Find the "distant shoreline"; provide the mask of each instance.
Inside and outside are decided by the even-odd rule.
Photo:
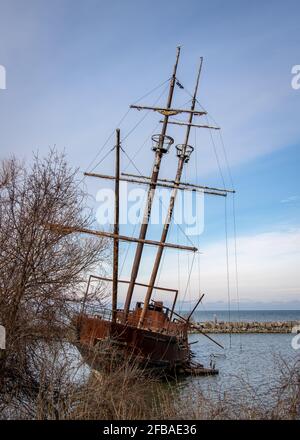
[[[256,333],[280,333],[284,334],[288,333],[292,333],[292,331],[300,333],[300,320],[298,321],[277,321],[257,322],[259,321],[245,322],[244,321],[238,322],[219,321],[210,321],[200,322],[194,323],[198,326],[202,327],[203,332],[208,333]],[[191,330],[191,333],[197,332],[197,330]],[[297,330],[295,327],[299,327]]]

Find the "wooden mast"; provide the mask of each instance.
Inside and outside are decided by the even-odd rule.
[[[119,193],[120,171],[120,129],[116,129],[116,143],[115,150],[116,148],[115,171],[115,200],[114,223],[114,235],[117,236],[119,235]],[[113,271],[112,294],[112,322],[116,322],[117,308],[118,284],[118,271],[119,249],[119,238],[114,238],[113,253]]]
[[[201,56],[200,64],[197,76],[194,94],[192,99],[191,110],[187,127],[186,132],[185,140],[182,146],[182,150],[178,160],[178,166],[173,189],[171,194],[169,206],[167,215],[160,241],[165,244],[167,236],[173,212],[177,193],[181,178],[184,165],[188,157],[186,153],[193,117],[193,112],[195,108],[198,88],[201,71],[202,67],[203,59]],[[161,246],[157,251],[156,257],[153,268],[149,284],[144,301],[143,309],[140,318],[138,326],[141,327],[143,323],[151,298],[156,279],[160,264],[163,252],[163,248]]]
[[[151,182],[148,192],[147,201],[139,236],[139,239],[144,240],[147,232],[151,211],[152,203],[155,191],[160,168],[161,161],[163,154],[164,137],[166,133],[169,116],[167,113],[164,118],[160,137],[160,141],[155,153],[155,158],[152,171]],[[139,269],[144,244],[140,242],[137,246],[131,274],[130,283],[128,289],[124,307],[124,320],[126,322],[129,311],[134,288]],[[170,84],[169,92],[166,109],[170,109],[171,107],[175,84],[177,68],[180,54],[180,47],[177,47],[176,59]]]

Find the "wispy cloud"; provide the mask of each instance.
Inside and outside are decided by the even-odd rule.
[[[296,202],[300,200],[300,196],[296,195],[292,195],[294,196],[287,197],[286,199],[282,199],[281,202],[282,203],[291,203]]]

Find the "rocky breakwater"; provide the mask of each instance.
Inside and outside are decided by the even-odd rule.
[[[291,321],[259,322],[241,322],[209,321],[201,322],[196,324],[197,326],[201,326],[205,333],[291,333],[293,328],[298,327],[298,332],[300,329],[300,321]]]

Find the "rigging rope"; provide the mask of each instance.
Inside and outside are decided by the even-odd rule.
[[[190,269],[188,275],[187,283],[186,285],[185,292],[183,297],[182,304],[184,303],[188,289],[190,284],[191,274],[192,272],[195,259],[196,251],[193,255],[193,257]]]
[[[220,138],[220,140],[224,156],[227,169],[230,181],[233,190],[234,188],[234,184],[230,168],[226,151],[221,130],[218,130]]]
[[[97,158],[101,153],[114,134],[116,130],[113,130],[97,153],[94,158],[89,164],[86,168],[88,170],[93,164]],[[162,82],[162,83],[155,87],[147,93],[134,102],[134,104],[136,104],[146,97],[148,96],[168,82],[169,82],[171,78],[168,78],[168,79]],[[116,127],[120,127],[123,122],[129,113],[131,109],[130,107],[124,114],[121,118]],[[90,171],[90,172],[94,171],[97,166],[101,163],[101,161],[95,165]]]
[[[154,130],[151,131],[150,135],[147,136],[144,141],[138,149],[134,154],[134,158],[136,158],[142,149],[145,145],[146,143],[156,131],[158,127],[160,124],[160,122],[158,122],[158,123],[154,129]],[[130,162],[128,162],[126,166],[124,168],[124,172],[128,169]]]
[[[143,175],[139,169],[137,167],[134,162],[130,157],[126,151],[122,146],[121,149],[127,157],[139,175],[140,176],[142,177]],[[182,228],[178,223],[177,224],[175,220],[173,217],[174,225],[175,223],[187,239],[189,242],[191,246],[195,247],[195,246],[191,239],[187,236],[185,232]],[[167,207],[166,207],[161,199],[162,198],[159,198],[159,202],[163,208],[167,209]]]
[[[129,241],[126,245],[127,248],[125,253],[123,261],[121,265],[120,272],[120,277],[122,273],[124,268],[125,262],[127,258],[130,247],[130,243]],[[131,237],[134,237],[135,232],[137,224],[137,222],[134,226],[133,231]]]
[[[181,289],[180,274],[180,258],[179,249],[177,249],[177,267],[178,281],[177,279],[178,283],[178,291],[179,293]],[[179,230],[178,228],[176,229],[177,235],[177,244],[179,241]],[[181,312],[181,309],[180,310]]]
[[[127,248],[124,257],[121,267],[120,271],[120,275],[122,274],[125,263],[126,260],[129,252],[130,246],[132,243],[129,242],[125,244]],[[131,237],[133,238],[135,234],[136,228],[138,224],[139,223],[135,223]],[[146,197],[146,193],[144,194],[143,203],[144,203]],[[123,150],[122,148],[121,146],[121,150]]]
[[[235,196],[233,193],[232,203],[233,201],[233,217],[234,239],[235,270],[236,286],[236,291],[238,314],[238,321],[240,326],[241,321],[240,312],[240,304],[239,287],[238,268],[237,249],[236,226]],[[232,176],[227,155],[223,138],[221,130],[218,130],[221,144],[229,177],[232,188],[234,190],[234,185]],[[225,182],[217,152],[216,148],[211,131],[209,130],[219,170],[224,187],[225,189]],[[202,110],[206,111],[206,119],[209,126],[209,124],[208,115],[214,123],[219,126],[218,122],[212,116],[196,98],[196,101]],[[185,92],[190,96],[193,95],[184,87]],[[226,232],[227,230],[227,207],[226,209]],[[241,334],[240,336],[240,347],[242,350]],[[228,248],[226,249],[226,255],[228,255]],[[230,335],[230,346],[231,344],[231,333]],[[225,207],[226,205],[226,197],[225,199]],[[226,237],[226,243],[228,240]],[[226,244],[226,248],[229,246]],[[228,276],[229,272],[227,268]],[[228,261],[228,256],[226,257]],[[227,237],[227,231],[226,234]]]
[[[238,317],[239,327],[241,326],[240,304],[239,287],[238,267],[237,250],[237,242],[236,225],[236,221],[235,200],[235,194],[233,194],[232,202],[233,214],[233,218],[234,238],[234,250],[235,268],[236,288],[236,292]],[[241,333],[239,334],[240,344],[240,348],[242,351],[242,340]]]
[[[226,247],[227,288],[228,304],[229,326],[231,322],[231,308],[230,287],[229,264],[228,236],[228,230],[227,207],[227,197],[225,197],[225,225]],[[238,319],[240,324],[239,298],[238,275],[237,257],[236,240],[236,230],[235,209],[233,204],[234,229],[234,235],[235,255],[236,285],[236,289],[238,308]],[[210,129],[209,132],[211,140],[219,171],[223,185],[225,190],[225,181],[220,162],[217,152],[217,149]],[[222,135],[220,129],[219,132],[221,144],[226,164],[232,187],[234,187],[233,182],[232,176],[229,165],[225,147]],[[200,106],[207,114],[205,115],[208,126],[209,124],[208,113],[202,105],[196,100]],[[190,96],[192,96],[190,92],[185,88],[186,93]],[[216,125],[219,125],[212,116],[210,116]],[[229,334],[230,344],[231,349],[231,330]],[[233,195],[233,203],[234,205],[234,193]],[[241,341],[240,344],[241,347]]]
[[[94,158],[87,167],[87,171],[91,167],[97,158],[101,153],[104,149],[107,144],[115,133],[115,130],[113,130],[100,149]],[[130,107],[125,113],[118,123],[117,126],[119,127],[125,119],[129,113],[130,111]],[[101,161],[95,165],[90,171],[90,172],[94,171],[97,166],[101,163]]]
[[[192,309],[191,300],[191,291],[189,286],[188,291],[188,301],[189,313],[190,313]],[[188,169],[189,162],[184,169],[184,174],[185,182],[189,181],[188,173],[189,167]],[[188,260],[188,270],[189,272],[190,262],[190,255],[189,253],[187,254]]]
[[[213,147],[214,152],[218,167],[222,182],[223,186],[224,190],[226,186],[225,183],[224,175],[223,174],[221,164],[218,155],[215,142],[214,141],[212,133],[212,130],[208,129],[210,136]],[[206,119],[208,126],[209,124],[209,120],[207,116],[206,115]]]
[[[133,103],[134,105],[141,101],[143,99],[148,96],[161,87],[172,79],[172,77],[169,77],[168,79],[164,81],[160,84],[141,97],[136,101]]]
[[[106,159],[110,154],[111,153],[114,151],[115,147],[112,147],[102,158],[93,169],[92,171]]]
[[[226,260],[227,280],[227,288],[228,308],[228,317],[229,325],[231,325],[231,304],[230,285],[229,264],[229,259],[228,238],[228,233],[227,212],[227,199],[225,196],[225,230],[226,250]],[[230,328],[229,335],[229,345],[231,349],[231,339],[232,333]]]
[[[238,269],[237,246],[237,241],[236,222],[236,218],[235,197],[235,193],[233,193],[232,198],[233,225],[234,235],[234,252],[235,268],[236,290],[237,307],[238,317],[239,327],[241,324],[240,306],[239,285]],[[219,129],[219,134],[225,160],[227,167],[228,173],[232,188],[234,189],[234,184],[233,179],[230,168],[227,155],[223,138],[221,131]],[[242,339],[241,334],[239,334],[240,344],[240,348],[242,351]]]
[[[121,140],[121,142],[122,142],[128,138],[143,121],[144,121],[151,111],[152,110],[147,110],[141,118],[133,127]],[[166,91],[166,89],[169,87],[167,86],[163,91],[156,101],[153,104],[154,107],[161,98]]]
[[[234,251],[235,269],[236,289],[237,307],[239,327],[241,324],[240,305],[239,284],[238,269],[237,246],[236,218],[235,198],[235,194],[233,192],[232,199],[233,222],[234,236]],[[228,159],[224,142],[221,130],[219,130],[220,141],[222,147],[226,165],[232,189],[235,187],[233,180],[232,174],[230,168]],[[219,125],[217,121],[207,112],[207,113],[215,124]],[[239,334],[240,344],[240,349],[242,349],[242,339],[241,334]],[[203,106],[199,103],[201,107],[205,110]]]
[[[197,145],[197,129],[195,128],[194,127],[195,146],[195,168],[196,180],[198,184],[198,164]],[[198,282],[198,286],[200,292],[201,290],[201,276],[200,257],[200,251],[197,256],[197,262]],[[200,236],[198,233],[198,239],[197,241],[198,249],[200,249]],[[204,211],[203,213],[203,222],[204,220]]]
[[[162,256],[161,262],[160,265],[158,274],[157,279],[157,284],[159,287],[161,275],[162,273],[162,269],[164,265],[166,252],[164,252]],[[171,230],[172,224],[170,224],[170,232]]]

